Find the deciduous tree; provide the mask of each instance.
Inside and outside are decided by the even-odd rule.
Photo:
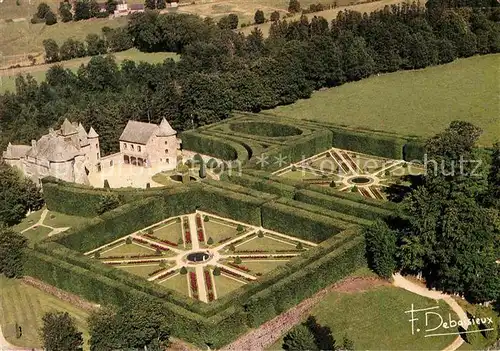
[[[43,325],[41,331],[44,349],[52,351],[77,351],[83,349],[83,342],[82,333],[77,330],[74,319],[66,312],[48,312],[42,317]]]
[[[264,12],[260,9],[256,11],[254,16],[254,20],[256,24],[261,24],[265,22],[265,19]]]
[[[27,239],[22,235],[6,227],[0,223],[0,272],[9,278],[20,277],[23,275],[23,264],[24,252],[27,245]]]

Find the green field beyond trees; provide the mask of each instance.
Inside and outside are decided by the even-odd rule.
[[[482,146],[490,146],[500,138],[500,119],[499,115],[500,93],[500,54],[464,58],[442,66],[429,67],[421,70],[403,71],[371,77],[361,81],[349,83],[322,91],[314,92],[310,99],[299,101],[293,104],[275,108],[272,112],[276,114],[294,118],[320,121],[409,135],[430,136],[442,131],[454,120],[463,120],[468,121],[482,128],[484,132],[479,141]]]

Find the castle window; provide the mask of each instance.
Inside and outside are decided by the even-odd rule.
[[[123,147],[126,151],[127,147],[127,144],[125,143],[123,143]]]
[[[137,149],[138,152],[141,152],[141,146],[138,146]]]
[[[131,150],[134,151],[134,146],[135,145],[131,144]]]
[[[165,149],[165,154],[168,154],[168,149]]]
[[[169,159],[167,157],[166,162],[168,165],[169,163]]]
[[[98,148],[98,144],[96,142],[96,150]]]
[[[163,142],[165,143],[166,146],[168,143],[168,141]]]
[[[97,158],[99,158],[99,153],[97,153]]]

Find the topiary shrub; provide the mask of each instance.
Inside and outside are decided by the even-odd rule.
[[[209,245],[212,245],[214,241],[212,238],[213,237],[209,237],[207,241],[208,246]]]
[[[237,264],[241,264],[242,262],[241,258],[238,256],[236,256],[234,260],[234,263]]]
[[[54,219],[56,216],[53,214],[51,214],[50,217],[50,219]]]
[[[127,237],[125,242],[127,243],[125,244],[132,244],[132,238],[131,237]]]
[[[158,255],[162,255],[162,250],[160,248],[156,248],[155,254]]]
[[[184,242],[182,238],[179,238],[177,242],[179,246],[180,245],[183,245]]]
[[[204,222],[209,222],[210,218],[209,216],[205,216],[204,218]]]
[[[153,228],[149,228],[147,231],[148,234],[152,235],[154,232]]]
[[[259,238],[263,238],[264,237],[264,233],[261,231],[259,231],[257,235]]]
[[[238,232],[242,232],[244,229],[242,225],[240,224],[238,224],[236,229],[237,229]]]
[[[232,244],[230,244],[228,248],[229,250],[234,252],[236,249],[234,245]]]
[[[108,180],[106,178],[104,181],[104,186],[102,186],[106,189],[110,189],[110,185]]]
[[[297,168],[294,164],[291,168],[292,171],[296,171],[297,169]]]
[[[150,183],[148,183],[150,182],[146,183],[146,189],[150,189],[151,187]]]
[[[165,266],[167,265],[165,260],[162,260],[159,265],[159,267],[163,268],[167,267]]]
[[[218,165],[218,163],[216,159],[212,158],[208,161],[207,160],[206,166],[207,168],[212,169],[216,168]]]
[[[357,192],[358,191],[358,187],[356,185],[351,188],[351,192]]]
[[[99,257],[100,259],[100,252],[98,251],[97,250],[94,254],[94,258],[98,259]]]
[[[193,156],[193,160],[195,164],[196,165],[200,165],[204,164],[204,162],[202,156],[200,154],[196,154]]]
[[[329,187],[334,188],[336,187],[336,185],[335,181],[332,180],[329,185]]]
[[[220,268],[217,265],[213,270],[213,275],[216,276],[220,276],[221,272]]]
[[[303,249],[303,246],[301,242],[300,242],[296,245],[296,249],[301,250]]]
[[[180,270],[180,274],[184,275],[187,274],[187,268],[186,267],[182,267]]]

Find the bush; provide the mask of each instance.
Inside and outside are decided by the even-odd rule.
[[[329,185],[329,187],[334,188],[336,187],[336,184],[334,180],[332,180]]]
[[[204,222],[209,222],[210,218],[209,216],[205,215],[204,218]]]
[[[220,268],[217,265],[213,270],[213,275],[216,276],[220,276],[221,272]]]
[[[131,237],[127,237],[126,240],[126,244],[132,244],[132,238]]]
[[[300,242],[296,245],[296,249],[301,250],[303,249],[303,246],[301,242]]]
[[[180,245],[183,245],[184,243],[183,239],[181,238],[179,238],[177,242],[179,246]]]
[[[55,14],[51,11],[47,12],[44,18],[45,20],[46,25],[53,25],[57,23],[57,18]]]
[[[184,275],[188,273],[186,272],[188,272],[186,267],[183,266],[180,270],[180,274]]]
[[[396,243],[397,239],[396,233],[392,230],[382,221],[378,220],[372,226],[365,228],[366,248],[368,262],[373,271],[382,277],[386,278],[390,278],[397,268],[396,253],[397,247]]]
[[[233,252],[236,250],[235,246],[232,244],[231,243],[228,247],[229,250]]]
[[[242,262],[241,258],[238,256],[236,256],[234,260],[234,263],[237,264],[241,264]]]
[[[162,250],[160,248],[156,248],[155,254],[158,255],[162,255]]]
[[[94,258],[98,259],[99,257],[100,259],[100,252],[98,251],[97,250],[94,254]]]
[[[216,159],[212,158],[208,160],[206,164],[207,168],[211,169],[215,169],[218,165],[218,163]]]
[[[238,224],[236,229],[237,229],[238,232],[242,232],[244,229],[242,225],[240,224]]]
[[[351,192],[356,193],[358,192],[358,188],[355,184],[351,189]]]
[[[147,234],[151,235],[155,233],[154,232],[153,228],[149,228],[147,231]]]
[[[257,236],[260,238],[263,238],[264,236],[264,234],[260,229]]]
[[[211,245],[215,242],[214,241],[212,237],[209,237],[207,241],[208,246],[209,245]]]

